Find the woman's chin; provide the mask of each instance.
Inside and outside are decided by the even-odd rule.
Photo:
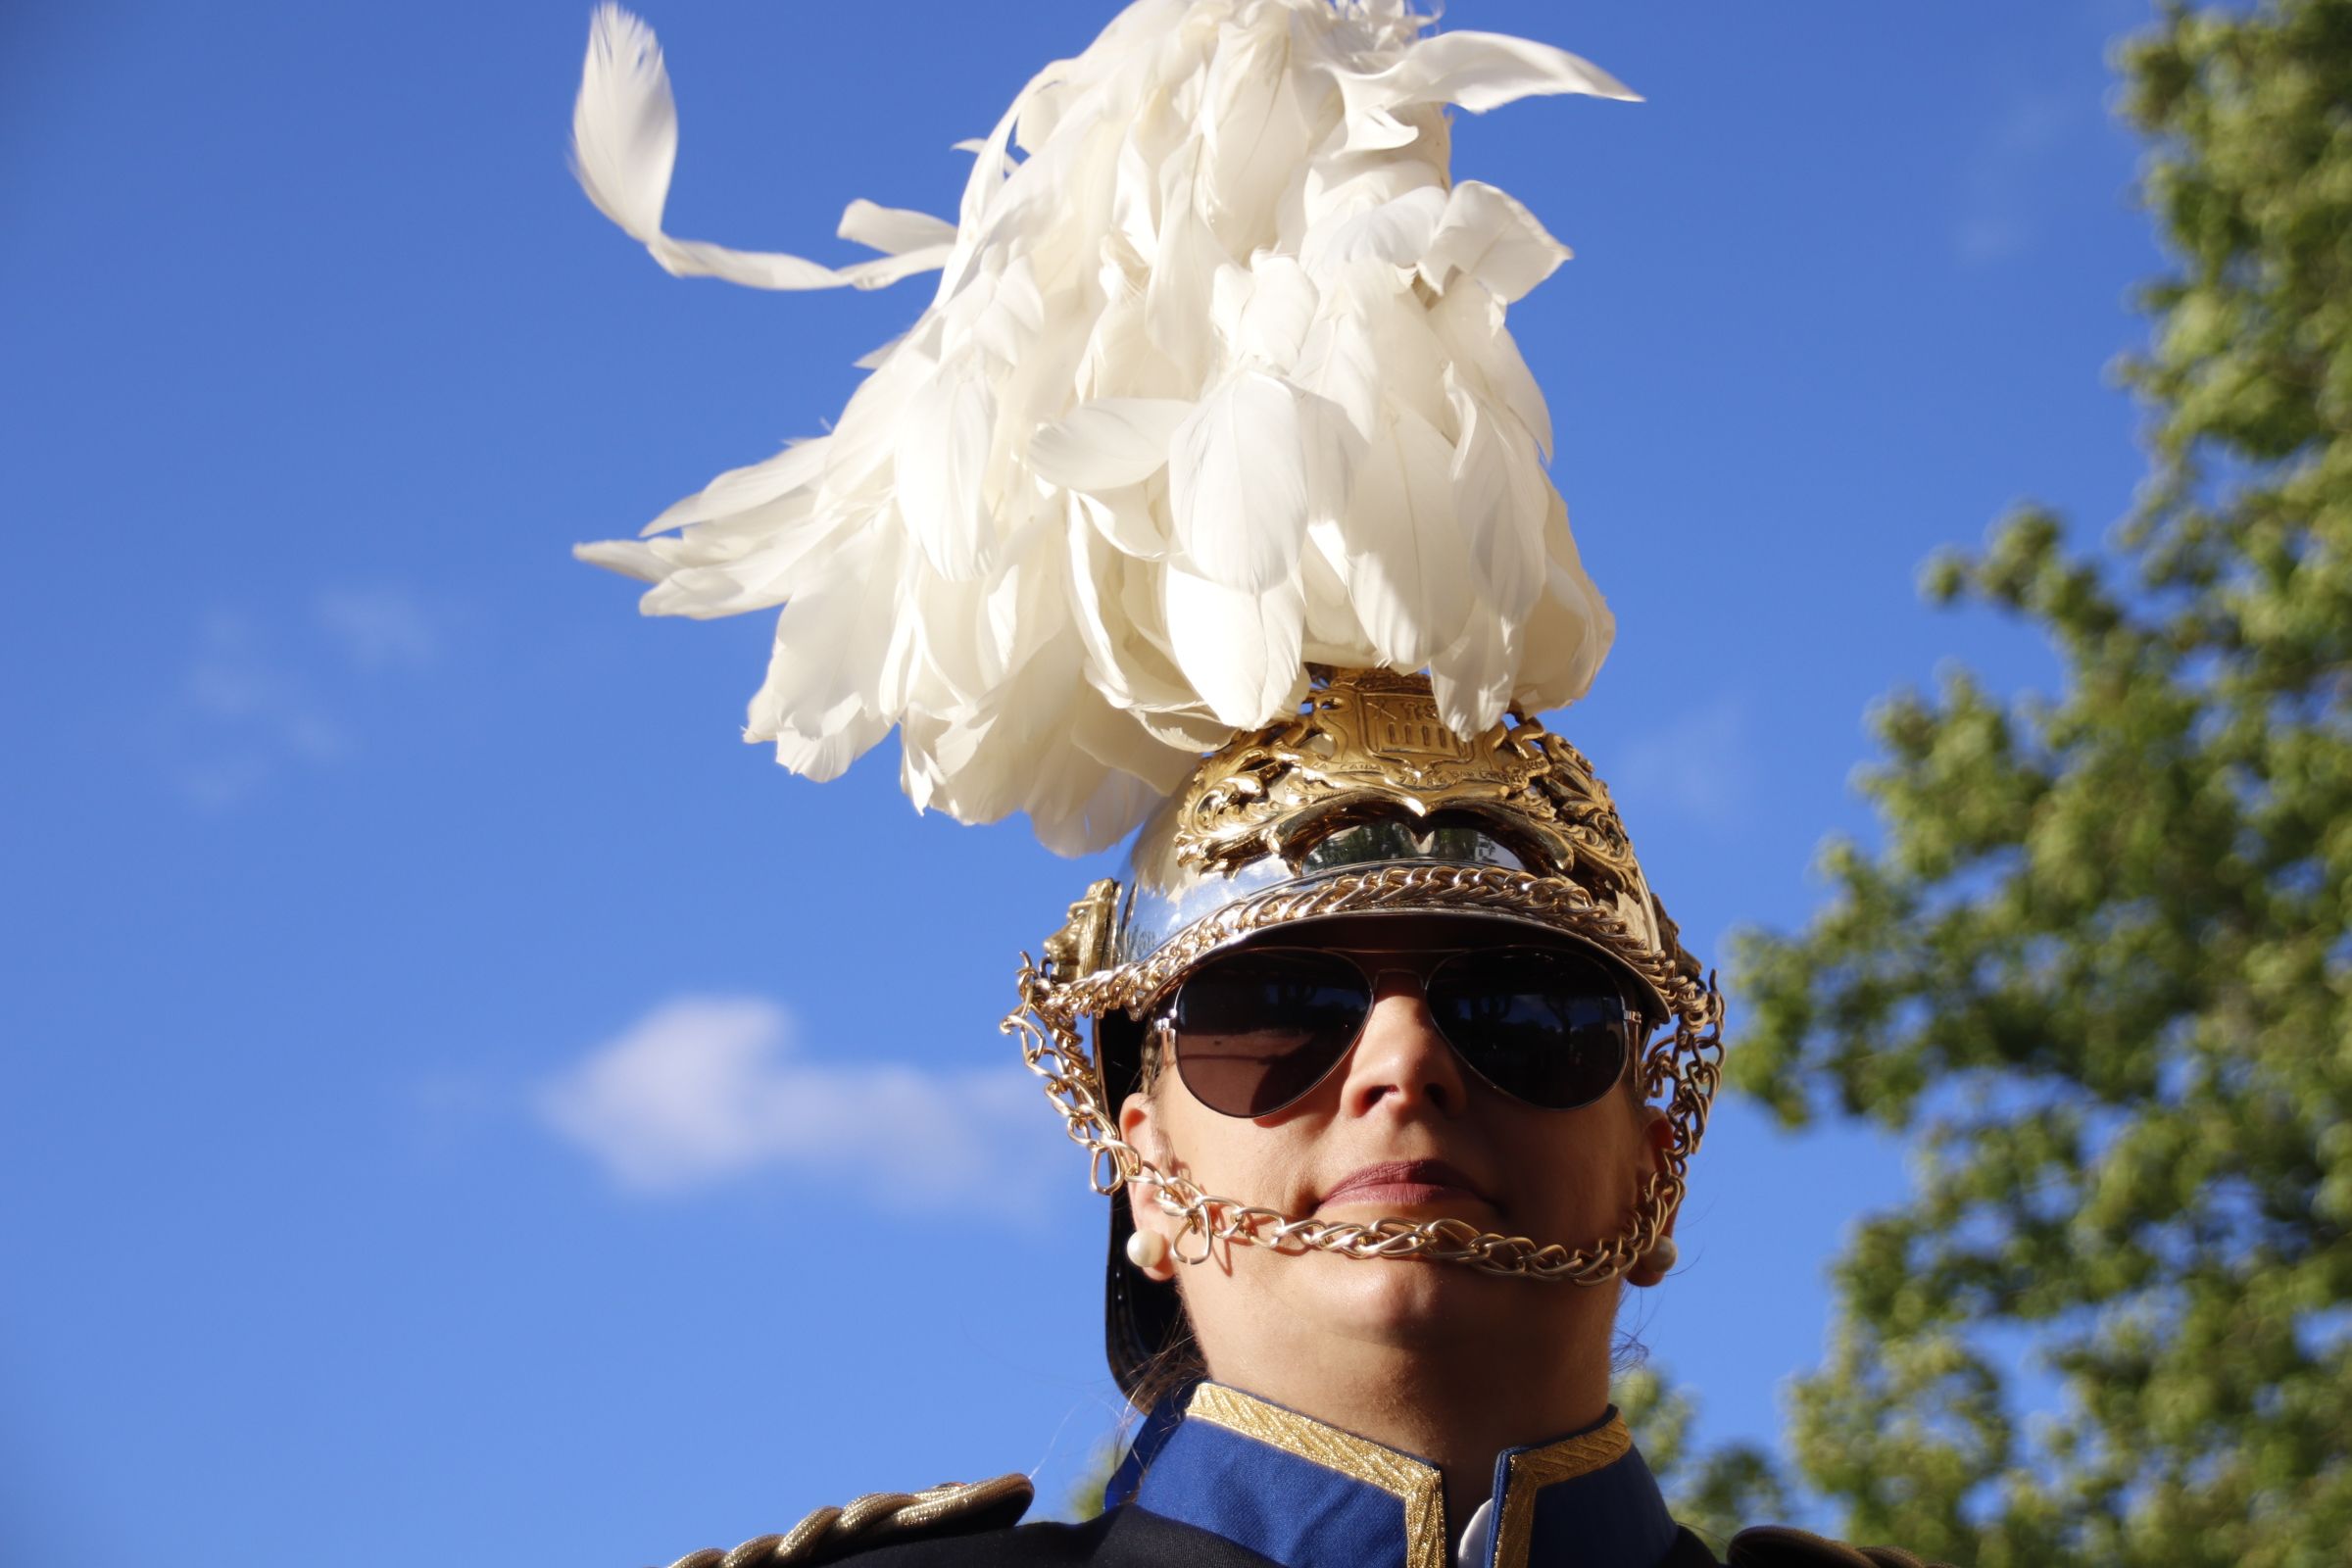
[[[1489,1334],[1505,1320],[1541,1307],[1528,1282],[1482,1274],[1460,1265],[1413,1259],[1354,1259],[1325,1255],[1284,1261],[1309,1264],[1297,1276],[1296,1289],[1284,1291],[1293,1311],[1322,1319],[1329,1330],[1351,1338],[1417,1346],[1469,1333]]]

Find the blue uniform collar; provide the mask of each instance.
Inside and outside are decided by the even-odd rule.
[[[1224,1386],[1203,1382],[1149,1418],[1105,1494],[1108,1505],[1125,1503],[1212,1532],[1289,1568],[1451,1568],[1460,1522],[1446,1519],[1440,1473],[1428,1463]],[[1506,1450],[1496,1457],[1486,1568],[1656,1568],[1675,1544],[1676,1530],[1652,1476],[1613,1407],[1598,1425],[1559,1440]]]

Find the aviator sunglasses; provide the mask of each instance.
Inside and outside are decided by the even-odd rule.
[[[1350,1053],[1370,1016],[1381,979],[1394,972],[1415,977],[1430,1017],[1463,1065],[1491,1087],[1533,1106],[1566,1111],[1596,1102],[1618,1083],[1634,1051],[1637,1016],[1618,979],[1598,962],[1562,950],[1532,947],[1422,950],[1266,947],[1236,949],[1208,959],[1184,979],[1159,1009],[1152,1024],[1188,1092],[1210,1109],[1232,1117],[1262,1117],[1285,1109],[1315,1088]]]

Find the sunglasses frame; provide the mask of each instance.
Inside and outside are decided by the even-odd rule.
[[[1429,985],[1446,964],[1469,955],[1493,956],[1521,953],[1569,957],[1586,963],[1606,980],[1607,964],[1576,949],[1527,943],[1448,948],[1371,948],[1293,944],[1234,947],[1209,956],[1149,1006],[1149,1031],[1163,1061],[1174,1069],[1193,1097],[1213,1113],[1244,1121],[1281,1114],[1310,1095],[1348,1060],[1360,1042],[1378,1002],[1381,982],[1391,973],[1410,975],[1433,1027],[1461,1067],[1481,1083],[1517,1103],[1541,1110],[1574,1111],[1596,1103],[1622,1083],[1640,1053],[1639,1009],[1626,995],[1623,983],[1612,983],[1606,995],[1619,1008],[1615,1024],[1621,1060],[1610,1081],[1589,1098],[1565,1106],[1546,1105],[1525,1099],[1494,1081],[1448,1032],[1429,1004]],[[1265,1110],[1230,1112],[1202,1098],[1186,1079],[1172,1015],[1185,986],[1223,958],[1283,954],[1343,957],[1365,980],[1369,992],[1362,1015],[1325,1068],[1291,1098]]]

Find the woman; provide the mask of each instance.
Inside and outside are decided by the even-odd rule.
[[[1150,1053],[1119,1118],[1128,1142],[1208,1189],[1318,1220],[1452,1220],[1480,1231],[1547,1238],[1608,1235],[1658,1167],[1670,1124],[1640,1098],[1632,1049],[1639,984],[1558,935],[1483,916],[1427,914],[1335,916],[1259,934],[1198,965],[1160,1005],[1162,1048]],[[1607,1433],[1591,1457],[1617,1457],[1617,1433],[1606,1430],[1615,1288],[1537,1288],[1522,1280],[1428,1263],[1372,1267],[1323,1251],[1289,1258],[1254,1248],[1219,1246],[1203,1267],[1179,1269],[1183,1220],[1158,1208],[1145,1187],[1129,1257],[1144,1280],[1180,1301],[1185,1326],[1147,1376],[1180,1401],[1198,1376],[1425,1460],[1439,1475],[1442,1519],[1462,1522],[1466,1542],[1488,1535],[1498,1455],[1541,1438]],[[1652,1491],[1614,1485],[1589,1501],[1659,1558],[1672,1533]],[[1190,1434],[1137,1478],[1147,1507],[1162,1498],[1194,1444]],[[1655,1280],[1671,1255],[1663,1245],[1643,1258],[1635,1277]]]
[[[1720,1004],[1646,886],[1605,792],[1574,750],[1524,717],[1464,743],[1443,727],[1425,680],[1381,672],[1318,671],[1306,712],[1212,755],[1141,834],[1127,884],[1097,883],[1022,981],[1022,1006],[1008,1022],[1113,1199],[1106,1313],[1111,1369],[1145,1419],[1093,1522],[1014,1526],[1029,1494],[1022,1476],[819,1510],[792,1534],[680,1559],[674,1568],[855,1559],[878,1565],[1041,1563],[1679,1568],[1718,1561],[1708,1545],[1677,1526],[1607,1394],[1620,1284],[1655,1285],[1674,1264],[1673,1215],[1716,1081]],[[1916,1565],[1909,1554],[1765,1528],[1731,1543],[1732,1564]]]
[[[1097,1521],[1019,1527],[1024,1479],[872,1497],[680,1568],[869,1557],[878,1563],[1683,1565],[1714,1558],[1672,1520],[1606,1396],[1611,1326],[1622,1283],[1656,1283],[1718,1075],[1720,1002],[1649,890],[1605,791],[1579,755],[1527,716],[1582,698],[1614,633],[1544,467],[1549,415],[1503,319],[1569,253],[1506,192],[1451,173],[1447,116],[1546,93],[1633,99],[1606,71],[1550,46],[1477,31],[1441,32],[1405,0],[1136,0],[1089,47],[1039,72],[974,152],[956,221],[853,203],[840,231],[888,254],[847,269],[672,239],[661,227],[678,127],[653,34],[610,5],[596,19],[573,125],[577,172],[593,200],[670,270],[781,289],[877,285],[936,268],[940,290],[824,434],[716,480],[634,539],[580,547],[583,558],[648,579],[647,612],[707,616],[783,606],[747,732],[799,771],[827,779],[896,729],[909,796],[966,821],[1025,812],[1049,847],[1090,853],[1140,827],[1128,877],[1096,884],[1022,980],[1012,1030],[1111,1204],[1107,1354],[1143,1424]],[[1892,1563],[1783,1531],[1735,1541],[1736,1563]]]

